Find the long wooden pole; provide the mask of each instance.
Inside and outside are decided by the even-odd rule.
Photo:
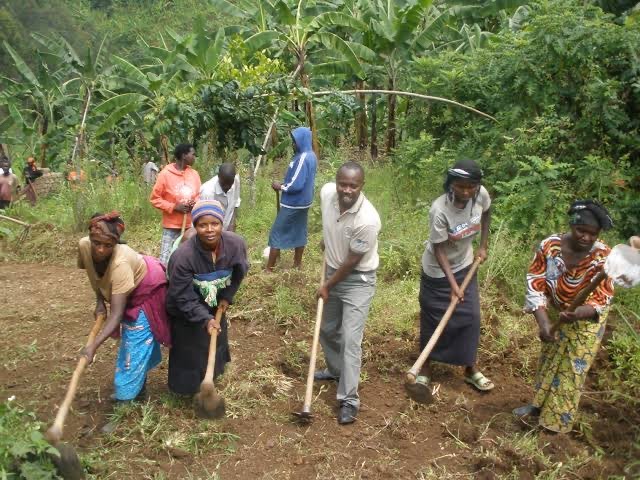
[[[0,215],[0,219],[1,219],[13,222],[22,226],[26,228],[30,228],[32,225],[28,223],[3,215]]]
[[[495,117],[469,106],[446,98],[409,92],[404,91],[380,89],[351,89],[349,90],[330,90],[310,92],[311,96],[321,96],[343,94],[380,94],[406,96],[431,101],[435,101],[445,103],[468,110],[495,122],[499,122]],[[279,107],[273,117],[262,145],[262,150],[265,151],[267,143],[277,119]],[[252,180],[255,181],[264,154],[260,154],[257,159],[253,172]],[[295,72],[290,76],[294,79],[301,67],[300,64]]]
[[[428,342],[427,344],[414,364],[407,373],[407,379],[410,384],[415,384],[419,372],[428,357],[435,346],[446,326],[460,300],[457,297],[452,299],[446,311]],[[460,290],[464,292],[471,281],[476,271],[480,264],[480,259],[476,258],[460,286]]]
[[[310,95],[315,96],[320,96],[340,94],[378,94],[397,95],[418,98],[425,100],[437,101],[450,104],[462,108],[466,109],[491,120],[495,122],[499,122],[496,118],[492,116],[467,105],[446,98],[396,90],[372,89],[368,89],[358,90],[354,89],[352,90],[331,90],[314,92],[310,92]]]
[[[302,414],[310,415],[313,390],[315,367],[317,357],[320,331],[322,322],[324,301],[322,297],[319,297],[317,301],[316,321],[315,321],[313,338],[306,384],[306,387]],[[321,272],[320,285],[324,284],[326,272],[326,260],[324,257]]]

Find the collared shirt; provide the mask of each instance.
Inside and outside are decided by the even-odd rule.
[[[362,192],[353,206],[341,214],[339,208],[337,191],[335,183],[327,183],[322,188],[320,194],[322,218],[326,260],[329,267],[337,269],[344,263],[350,251],[364,255],[354,269],[362,272],[376,270],[379,264],[378,247],[378,235],[381,228],[381,221],[378,213]]]
[[[217,175],[203,184],[200,191],[200,200],[217,200],[222,204],[225,210],[225,216],[223,222],[223,229],[228,230],[233,218],[235,208],[239,208],[241,203],[240,190],[240,182],[239,175],[235,176],[234,182],[230,189],[225,193],[220,185],[218,176]]]

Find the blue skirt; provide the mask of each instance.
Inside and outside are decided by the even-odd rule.
[[[158,365],[161,360],[161,353],[159,344],[153,336],[149,322],[143,310],[141,308],[136,321],[123,321],[121,325],[122,337],[116,363],[116,367],[114,379],[115,398],[122,401],[134,399],[140,392],[145,382],[148,371]]]
[[[278,249],[290,249],[307,246],[307,239],[308,208],[302,209],[296,209],[282,207],[279,211],[270,233],[268,246]]]

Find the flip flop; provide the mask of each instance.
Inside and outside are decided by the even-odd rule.
[[[470,384],[480,391],[488,391],[492,390],[495,386],[492,381],[487,378],[480,372],[477,372],[470,376],[465,376],[464,381]]]

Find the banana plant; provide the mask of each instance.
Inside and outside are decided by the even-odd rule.
[[[104,68],[102,60],[102,52],[106,37],[104,37],[95,53],[88,46],[83,60],[65,38],[61,35],[55,38],[50,38],[44,35],[33,33],[33,38],[46,49],[40,53],[59,63],[65,63],[68,67],[67,78],[62,85],[65,89],[78,89],[78,98],[82,99],[79,114],[80,119],[70,160],[69,165],[73,165],[77,155],[83,153],[85,141],[85,128],[90,107],[95,94],[108,79],[108,69]],[[78,179],[80,175],[80,163],[76,165]]]
[[[190,99],[192,94],[190,86],[183,82],[183,71],[164,64],[139,68],[124,58],[112,54],[111,60],[114,67],[109,83],[109,97],[95,107],[95,112],[106,116],[94,133],[97,138],[110,132],[120,124],[131,131],[132,136],[150,126],[151,130],[142,135],[146,138],[155,137],[160,139],[160,146],[165,163],[169,161],[168,148],[168,135],[173,132],[177,136],[186,137],[192,125],[193,117],[197,112],[183,112],[180,102],[185,99]]]
[[[386,72],[387,89],[393,91],[397,89],[399,79],[412,57],[417,38],[429,27],[433,29],[440,25],[432,20],[429,24],[427,15],[432,4],[432,0],[360,0],[356,3],[368,26],[362,42],[371,50],[376,52],[377,57],[373,64],[383,65]],[[396,145],[396,96],[392,94],[387,96],[387,127],[386,152],[391,151]],[[377,144],[374,148],[372,139],[372,147],[377,151]]]
[[[167,27],[167,34],[174,43],[170,45],[161,34],[162,46],[150,46],[143,38],[142,41],[158,65],[170,66],[176,71],[180,71],[184,79],[193,83],[195,89],[214,80],[218,71],[218,67],[223,58],[225,47],[226,34],[224,28],[218,29],[215,35],[211,35],[205,30],[202,18],[198,18],[194,23],[193,31],[186,35],[182,35]]]
[[[1,77],[8,86],[8,94],[1,95],[0,100],[7,108],[9,112],[9,117],[0,123],[0,134],[5,134],[10,127],[19,128],[24,136],[31,138],[31,147],[34,151],[37,143],[39,144],[41,165],[46,166],[49,131],[54,127],[54,133],[58,131],[57,124],[63,117],[63,108],[71,102],[77,101],[77,97],[67,92],[64,85],[64,80],[68,73],[68,66],[63,63],[52,64],[46,61],[46,56],[37,51],[38,69],[35,73],[20,56],[7,42],[3,42],[4,47],[12,58],[15,67],[20,76],[19,81],[5,77]]]
[[[345,28],[358,31],[366,30],[367,24],[339,10],[343,2],[338,1],[310,2],[303,0],[266,0],[258,2],[250,0],[239,0],[233,3],[227,0],[211,0],[223,12],[240,20],[243,24],[236,28],[244,33],[246,46],[254,50],[271,49],[275,56],[286,56],[292,60],[292,76],[298,79],[304,91],[310,88],[310,75],[313,70],[313,63],[318,57],[326,59],[326,51],[332,51],[334,65],[347,65],[356,76],[364,78],[365,74],[361,62],[363,56],[375,55],[360,44],[348,41],[333,31],[339,28]],[[319,155],[317,128],[313,105],[309,97],[305,101],[305,111],[308,123],[313,133],[313,150]]]

